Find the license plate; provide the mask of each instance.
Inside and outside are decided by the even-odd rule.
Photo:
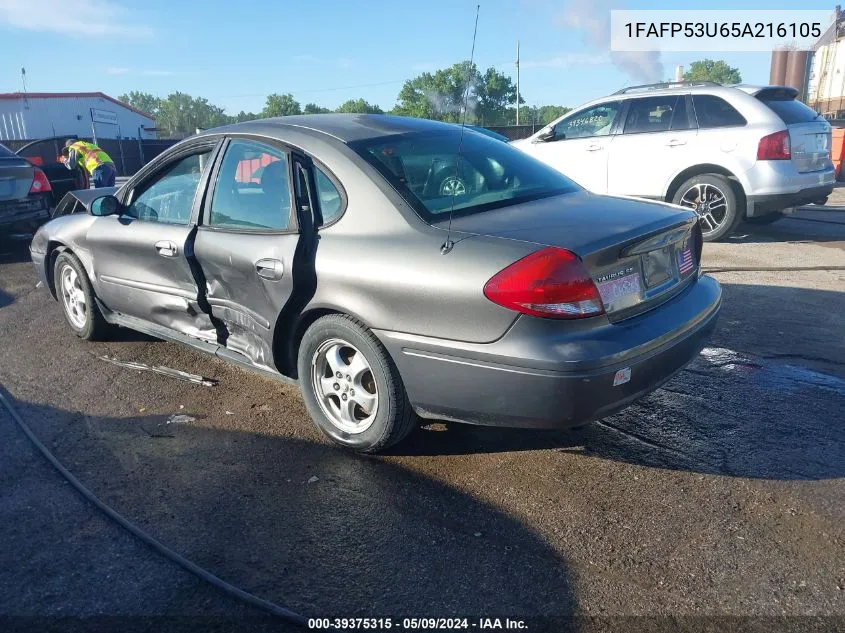
[[[606,309],[612,309],[614,305],[631,296],[635,297],[639,296],[640,290],[640,279],[637,272],[598,283],[597,286],[604,305]]]
[[[12,180],[7,178],[8,179],[0,179],[0,197],[9,197],[12,193]]]
[[[672,275],[671,268],[671,247],[665,247],[665,248],[647,253],[642,256],[643,271],[647,288],[652,288],[660,285],[670,279]]]

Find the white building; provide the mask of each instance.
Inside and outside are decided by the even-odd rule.
[[[81,93],[0,93],[0,140],[31,140],[66,135],[74,135],[82,138],[113,139],[144,139],[155,138],[155,120],[150,116],[100,92]]]

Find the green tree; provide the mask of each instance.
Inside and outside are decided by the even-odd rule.
[[[395,114],[446,121],[456,123],[460,121],[460,114],[463,110],[464,98],[464,89],[469,78],[470,84],[470,93],[468,97],[468,122],[474,122],[475,118],[473,114],[478,99],[472,87],[478,85],[479,75],[475,66],[468,68],[468,62],[462,62],[448,68],[438,70],[433,73],[427,72],[405,82],[398,96],[397,105],[393,110]]]
[[[742,83],[742,78],[739,69],[729,66],[724,60],[717,60],[705,59],[692,62],[682,78],[686,81],[710,81],[728,85]]]
[[[336,112],[341,113],[354,113],[377,114],[383,114],[383,110],[379,106],[369,103],[360,97],[359,99],[349,99],[337,108]]]
[[[537,117],[537,123],[541,125],[546,125],[550,123],[570,111],[571,111],[571,108],[564,106],[545,105],[538,108]]]
[[[319,114],[330,113],[331,111],[330,109],[321,107],[313,103],[309,103],[304,106],[303,113],[306,114]]]
[[[161,99],[149,93],[137,91],[130,91],[129,93],[119,96],[118,100],[136,109],[156,117],[161,104]]]
[[[238,114],[231,117],[229,117],[231,123],[236,123],[246,121],[255,120],[261,118],[261,113],[254,113],[250,112],[240,111]]]
[[[297,115],[302,113],[301,106],[294,98],[292,94],[288,93],[286,94],[272,94],[267,96],[265,107],[262,113],[262,117],[277,117],[282,116]]]
[[[475,84],[475,91],[477,98],[476,120],[483,125],[506,125],[515,122],[515,112],[516,88],[510,77],[492,67],[486,70],[484,74],[477,77]],[[524,99],[520,96],[520,104],[524,103]],[[520,110],[520,117],[522,122],[523,111]]]
[[[229,123],[232,118],[225,114],[223,109],[210,103],[204,98],[195,98],[185,93],[175,92],[162,99],[156,114],[157,127],[170,137],[182,137],[195,133],[197,128],[205,129],[215,127]]]
[[[516,89],[510,77],[492,67],[481,73],[476,66],[464,61],[434,72],[426,72],[405,82],[399,94],[393,113],[405,115],[446,121],[455,123],[460,122],[465,98],[467,103],[467,122],[488,125],[505,125],[515,118]]]

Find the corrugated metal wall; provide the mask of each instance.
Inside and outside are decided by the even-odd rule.
[[[142,128],[155,126],[154,120],[143,116],[132,110],[100,97],[71,97],[58,97],[6,98],[0,99],[0,140],[38,139],[60,135],[75,135],[80,137],[92,135],[91,108],[108,111],[116,115],[117,125],[95,122],[97,139],[116,139],[119,133],[124,138],[154,138],[153,134],[144,132]]]

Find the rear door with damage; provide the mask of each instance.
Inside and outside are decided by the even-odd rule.
[[[121,214],[96,218],[88,232],[87,241],[92,254],[98,296],[109,310],[156,324],[205,341],[216,342],[218,335],[203,301],[201,279],[192,253],[198,215],[220,138],[206,137],[185,145],[161,160],[153,162],[120,192],[122,207]]]
[[[273,341],[277,319],[295,291],[296,276],[295,261],[300,241],[299,198],[293,183],[297,162],[287,147],[271,140],[232,136],[225,145],[215,167],[195,241],[195,256],[205,280],[207,303],[221,336],[218,342],[255,365],[273,369]]]

